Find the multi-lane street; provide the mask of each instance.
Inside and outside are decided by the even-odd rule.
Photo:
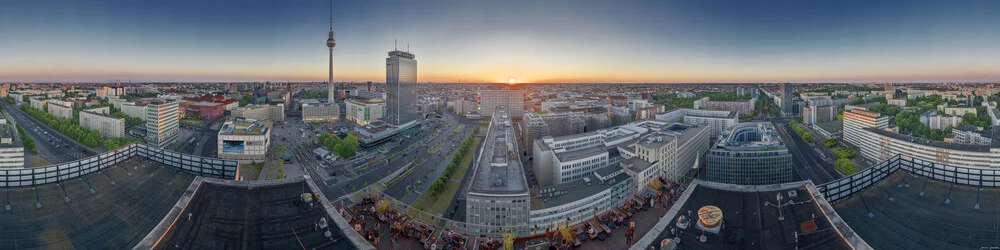
[[[39,155],[48,162],[53,163],[68,162],[97,154],[85,147],[51,129],[25,114],[13,104],[7,104],[2,107],[12,122],[20,125],[28,136],[32,138]]]
[[[800,136],[793,131],[788,122],[776,122],[783,140],[793,156],[794,176],[796,180],[811,180],[815,183],[824,183],[844,177],[833,169],[833,164],[823,159],[810,145],[800,138]]]

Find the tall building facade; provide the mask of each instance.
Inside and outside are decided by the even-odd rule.
[[[478,96],[479,106],[481,110],[478,112],[486,117],[494,113],[493,110],[488,110],[498,106],[506,106],[512,118],[519,119],[523,117],[524,97],[524,89],[505,89],[503,90],[480,90]]]
[[[151,101],[146,107],[146,142],[156,147],[162,148],[170,145],[176,141],[179,135],[179,114],[178,116],[179,103],[175,101],[161,99],[157,99]]]
[[[125,119],[114,117],[109,115],[110,111],[110,107],[102,107],[100,108],[94,108],[81,111],[79,115],[79,125],[91,129],[98,130],[103,137],[108,138],[125,137]]]
[[[792,102],[794,94],[794,91],[792,87],[788,86],[788,83],[781,83],[780,87],[781,99],[781,110],[784,115],[793,115],[794,111]]]
[[[862,137],[862,129],[867,128],[884,129],[888,127],[890,117],[881,115],[877,113],[870,112],[863,108],[856,108],[854,109],[843,111],[843,137],[844,141],[853,145],[861,147],[863,142]]]
[[[410,53],[396,50],[388,53],[389,57],[386,60],[387,105],[387,123],[394,125],[401,125],[417,119],[416,100],[417,62],[414,55]]]

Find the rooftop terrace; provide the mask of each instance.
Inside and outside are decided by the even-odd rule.
[[[481,159],[477,164],[470,187],[470,191],[474,192],[489,193],[527,193],[528,189],[527,180],[520,161],[519,156],[516,151],[501,150],[497,148],[501,147],[516,146],[513,139],[514,136],[510,118],[501,114],[505,113],[505,109],[497,108],[497,114],[493,115],[487,136],[489,141],[482,144]],[[497,167],[491,166],[492,163],[506,160],[505,166]],[[498,157],[498,154],[504,154]]]

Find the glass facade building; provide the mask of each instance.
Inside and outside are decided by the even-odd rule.
[[[413,54],[401,51],[391,51],[386,61],[387,105],[387,113],[386,121],[390,124],[398,126],[418,119],[418,115],[416,108],[416,99],[417,63]]]
[[[792,181],[792,157],[787,148],[782,142],[774,128],[773,124],[765,122],[757,123],[742,123],[720,136],[718,142],[711,148],[706,156],[706,174],[709,181],[743,185],[762,185],[783,183]]]

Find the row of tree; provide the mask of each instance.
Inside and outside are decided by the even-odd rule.
[[[142,142],[142,139],[140,138],[116,137],[118,138],[112,138],[104,141],[103,145],[105,149],[109,151],[114,150],[119,148],[133,143]]]
[[[319,143],[328,148],[332,152],[341,158],[346,159],[354,156],[358,149],[360,144],[356,137],[351,134],[349,134],[342,139],[334,134],[323,134],[319,136]]]
[[[26,135],[25,131],[24,130],[21,126],[17,125],[16,128],[20,138],[22,138],[22,141],[24,145],[25,149],[32,153],[37,154],[37,150],[33,141],[33,139]]]
[[[455,171],[459,166],[459,164],[464,155],[472,145],[475,134],[478,133],[478,126],[475,132],[468,136],[466,140],[461,144],[458,151],[454,153],[451,163],[446,166],[445,170],[442,174],[436,181],[432,183],[428,190],[429,194],[436,197],[438,195],[446,189],[446,186]]]
[[[799,126],[797,122],[793,121],[791,123],[790,121],[790,126],[796,131],[803,140],[809,143],[813,142],[815,138],[814,138],[813,134],[812,134]]]
[[[100,134],[97,130],[92,130],[75,123],[71,120],[60,119],[41,110],[36,109],[26,105],[22,105],[21,110],[26,114],[34,118],[46,126],[88,147],[96,147],[102,144],[102,138]]]

